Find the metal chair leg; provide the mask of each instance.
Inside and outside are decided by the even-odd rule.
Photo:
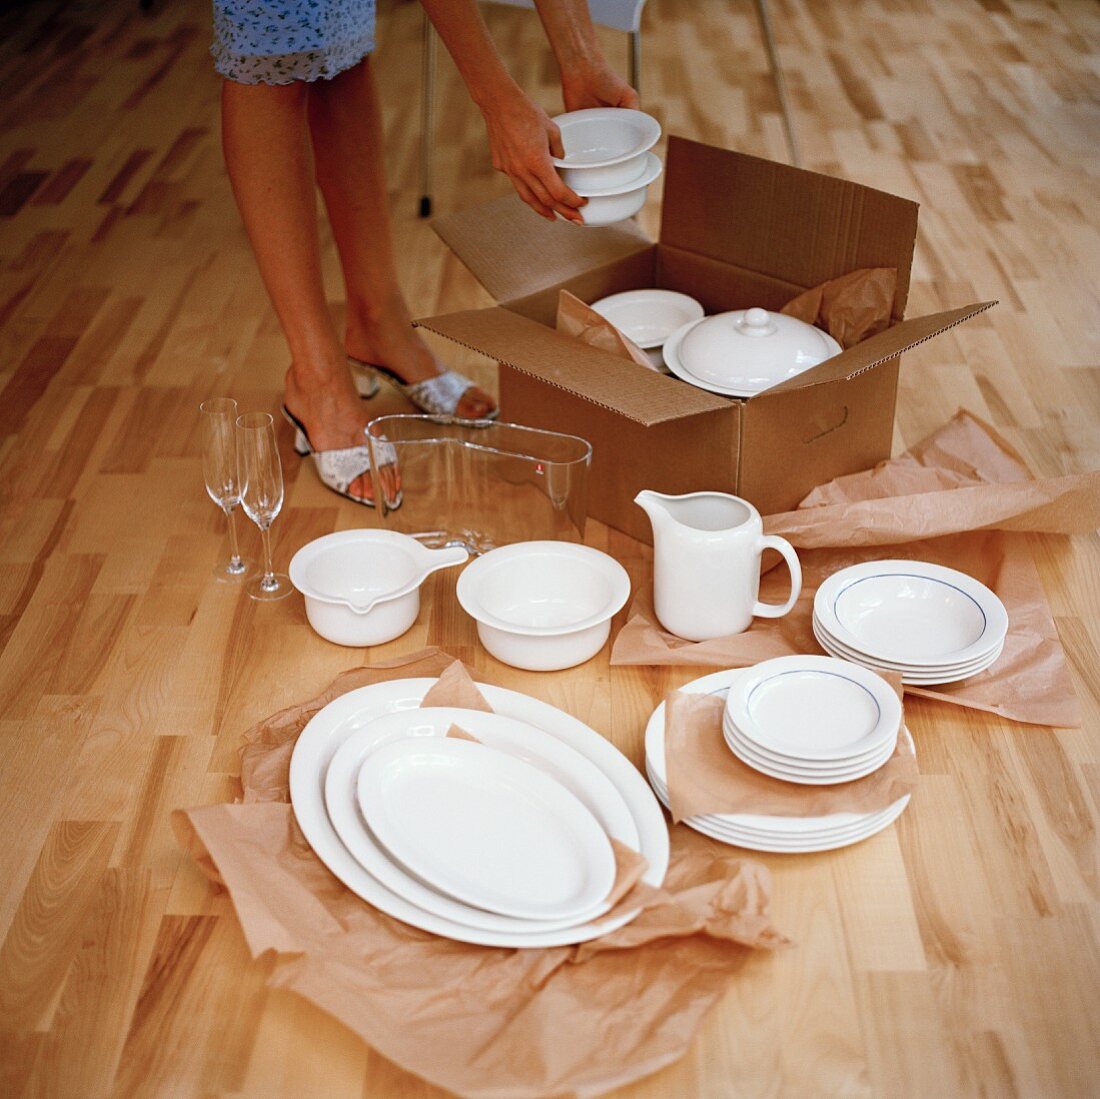
[[[426,11],[423,17],[422,48],[421,125],[420,169],[421,173],[421,194],[419,202],[419,216],[423,218],[430,217],[432,210],[432,172],[434,85],[436,50],[436,34]]]
[[[770,68],[777,92],[792,165],[801,167],[801,159],[794,128],[784,75],[780,63],[769,12],[766,0],[756,0],[756,7],[769,61]]]
[[[641,37],[640,32],[635,31],[630,33],[629,83],[641,97],[640,79],[641,71]]]

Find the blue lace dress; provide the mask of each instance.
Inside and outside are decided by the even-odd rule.
[[[280,84],[330,78],[358,63],[373,50],[375,33],[375,0],[213,0],[214,41],[211,48],[217,72],[236,82],[248,84]]]

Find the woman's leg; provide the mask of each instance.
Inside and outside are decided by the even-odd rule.
[[[305,425],[315,450],[336,449],[364,443],[363,430],[370,418],[351,380],[343,350],[327,310],[322,282],[316,218],[315,187],[308,137],[307,115],[310,85],[300,82],[285,85],[243,84],[225,80],[222,95],[223,149],[233,190],[265,283],[288,343],[292,361],[286,375],[286,405]],[[361,477],[349,487],[352,494],[367,498],[373,495],[369,477]]]
[[[387,366],[410,384],[440,373],[441,367],[411,324],[410,314],[398,284],[389,221],[389,207],[384,168],[383,126],[369,57],[330,80],[317,81],[309,86],[309,120],[318,178],[340,255],[348,294],[347,352],[360,360]],[[465,393],[457,409],[461,416],[481,418],[495,407],[491,398],[476,386]]]

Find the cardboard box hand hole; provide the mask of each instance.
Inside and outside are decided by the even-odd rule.
[[[814,487],[835,477],[867,468],[890,456],[900,353],[995,305],[989,301],[914,319],[904,319],[917,226],[917,204],[864,186],[672,136],[669,140],[659,240],[651,241],[634,222],[579,234],[573,226],[542,222],[512,195],[436,220],[437,232],[499,303],[495,306],[421,320],[419,325],[495,359],[499,364],[502,417],[536,427],[582,435],[593,444],[588,514],[648,543],[649,524],[632,499],[644,487],[672,494],[714,489],[744,496],[764,514],[791,509]],[[683,292],[701,301],[708,314],[754,306],[776,311],[798,294],[851,271],[873,267],[895,267],[897,286],[890,327],[781,385],[746,400],[718,396],[572,340],[554,330],[558,293],[564,288],[587,302],[624,290],[654,286]]]

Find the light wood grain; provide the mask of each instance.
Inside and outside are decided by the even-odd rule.
[[[251,962],[231,908],[175,849],[165,818],[172,807],[230,799],[241,731],[268,712],[315,693],[345,667],[438,643],[490,679],[537,694],[587,720],[638,761],[648,711],[690,671],[609,668],[606,652],[580,669],[547,677],[508,671],[483,653],[444,573],[428,582],[421,619],[405,638],[368,654],[334,648],[310,633],[299,600],[259,607],[209,577],[226,545],[223,519],[203,493],[196,407],[208,394],[233,393],[247,408],[275,408],[287,354],[234,209],[218,146],[217,83],[207,54],[209,10],[200,0],[160,3],[150,18],[131,0],[28,5],[0,16],[0,1094],[16,1096],[435,1096],[441,1093],[388,1064],[307,1003],[265,987],[266,963]],[[775,920],[799,945],[777,957],[752,957],[684,1060],[620,1093],[624,1098],[810,1096],[1088,1096],[1100,1093],[1100,866],[1095,832],[1100,811],[1100,542],[1097,537],[1029,539],[1070,661],[1086,721],[1081,730],[1029,728],[915,699],[908,706],[925,773],[919,795],[895,828],[848,852],[764,860],[775,874]],[[806,166],[915,198],[922,205],[910,309],[915,314],[996,296],[1001,307],[904,358],[895,440],[900,450],[966,406],[995,423],[1040,474],[1100,467],[1099,8],[1078,0],[772,0],[771,11]],[[787,156],[782,122],[751,0],[649,0],[643,29],[646,101],[667,130],[779,159]],[[403,281],[417,315],[487,304],[490,299],[416,215],[420,10],[414,2],[381,2],[379,53],[394,222]],[[489,164],[482,124],[446,57],[439,62],[435,203],[443,213],[506,191]],[[281,563],[307,537],[377,520],[326,491],[283,441],[288,503],[275,528]],[[489,23],[513,71],[547,109],[558,110],[551,60],[530,13],[488,7]],[[649,550],[593,523],[589,539],[622,560],[637,584],[648,579]],[[336,317],[344,296],[330,233],[322,227],[327,288]],[[493,364],[446,347],[449,360],[494,386]],[[607,54],[625,70],[626,36],[606,33]],[[660,198],[654,193],[641,218],[655,232]]]

